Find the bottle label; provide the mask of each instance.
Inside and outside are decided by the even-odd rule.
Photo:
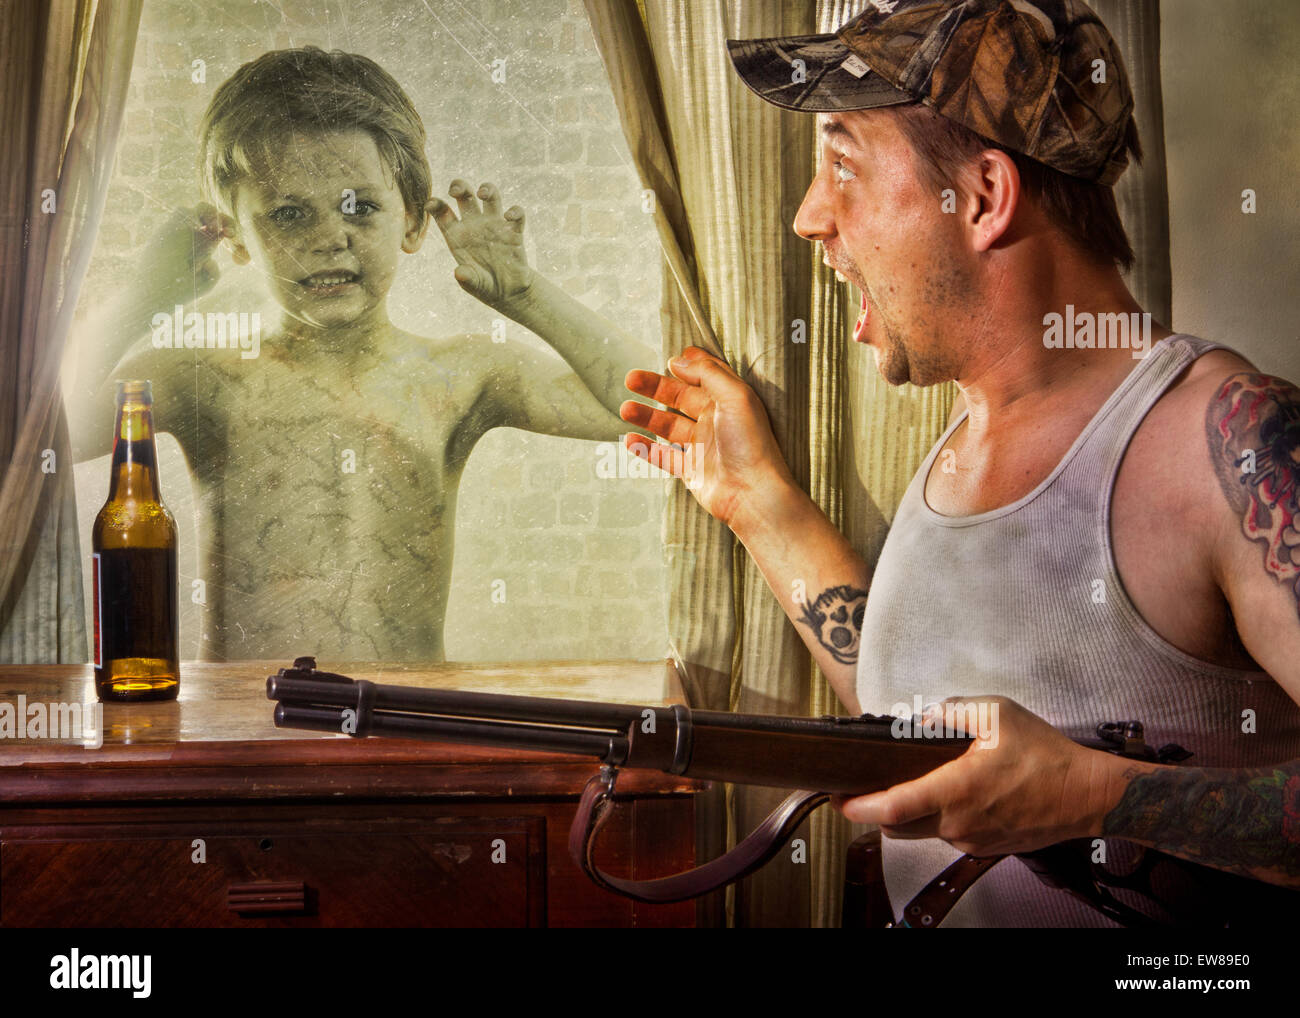
[[[101,615],[102,611],[100,553],[92,553],[92,570],[93,610],[92,615],[93,637],[93,664],[96,669],[102,668],[102,628]]]

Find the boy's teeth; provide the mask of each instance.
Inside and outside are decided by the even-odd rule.
[[[835,275],[838,281],[843,282],[848,282],[847,278],[839,270],[835,270]]]
[[[321,276],[308,277],[307,283],[312,286],[321,286],[338,285],[344,283],[351,282],[354,277],[350,274],[339,274],[341,275]]]

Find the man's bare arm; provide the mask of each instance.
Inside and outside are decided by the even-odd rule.
[[[858,646],[870,575],[868,566],[793,479],[777,445],[764,408],[756,393],[723,360],[692,346],[670,364],[671,376],[637,369],[627,376],[628,389],[668,409],[628,400],[621,409],[622,419],[641,426],[668,442],[650,444],[629,436],[628,447],[684,481],[703,508],[732,529],[749,551],[781,605],[843,703],[853,713],[860,711],[855,689]]]
[[[856,687],[860,637],[871,578],[871,569],[820,509],[797,485],[776,483],[749,498],[730,525],[764,575],[768,585],[846,708],[853,714],[861,713]]]
[[[1293,760],[1273,767],[1246,769],[1162,767],[1150,771],[1131,766],[1125,773],[1128,783],[1120,803],[1104,818],[1102,834],[1131,840],[1218,869],[1277,884],[1300,887],[1300,761]]]
[[[1245,370],[1215,381],[1204,422],[1210,462],[1224,497],[1223,526],[1215,550],[1215,569],[1244,645],[1254,659],[1296,699],[1300,699],[1300,505],[1300,390],[1284,379]],[[1280,884],[1300,886],[1300,760],[1290,760],[1267,767],[1248,769],[1131,767],[1124,773],[1128,782],[1117,805],[1106,815],[1102,832],[1134,840],[1224,870]]]

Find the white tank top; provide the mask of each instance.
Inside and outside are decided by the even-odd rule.
[[[1188,766],[1250,767],[1300,757],[1300,708],[1267,673],[1218,666],[1194,658],[1165,641],[1141,617],[1119,582],[1109,535],[1111,495],[1122,454],[1147,412],[1191,361],[1221,344],[1176,334],[1154,345],[1101,407],[1048,477],[1030,493],[1006,506],[964,518],[937,515],[924,501],[925,484],[939,451],[966,414],[953,423],[933,447],[902,499],[874,572],[864,617],[856,689],[863,712],[885,714],[919,696],[922,704],[952,696],[1004,695],[1013,699],[1073,738],[1091,738],[1099,721],[1141,720],[1153,748],[1173,741],[1194,753]],[[1009,858],[989,869],[954,908],[944,925],[1115,925],[1061,891],[1046,888],[1017,859]],[[882,853],[891,901],[897,914],[911,897],[961,853],[940,840],[910,841],[885,839]],[[1242,732],[1243,710],[1253,710],[1258,731]]]

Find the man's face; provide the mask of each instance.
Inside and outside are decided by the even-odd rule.
[[[956,324],[967,317],[974,296],[958,216],[942,212],[943,195],[916,172],[912,150],[887,109],[818,115],[821,164],[796,217],[794,227],[799,236],[823,242],[825,262],[862,290],[866,323],[861,322],[854,338],[873,347],[880,374],[892,385],[910,381],[923,386],[956,377],[958,368]]]
[[[408,214],[394,179],[370,135],[362,130],[289,134],[272,164],[257,166],[254,176],[239,183],[233,196],[237,223],[236,255],[244,253],[261,269],[277,302],[287,314],[311,326],[327,329],[348,326],[382,311],[396,271],[398,251],[417,251],[423,237],[426,216]]]

